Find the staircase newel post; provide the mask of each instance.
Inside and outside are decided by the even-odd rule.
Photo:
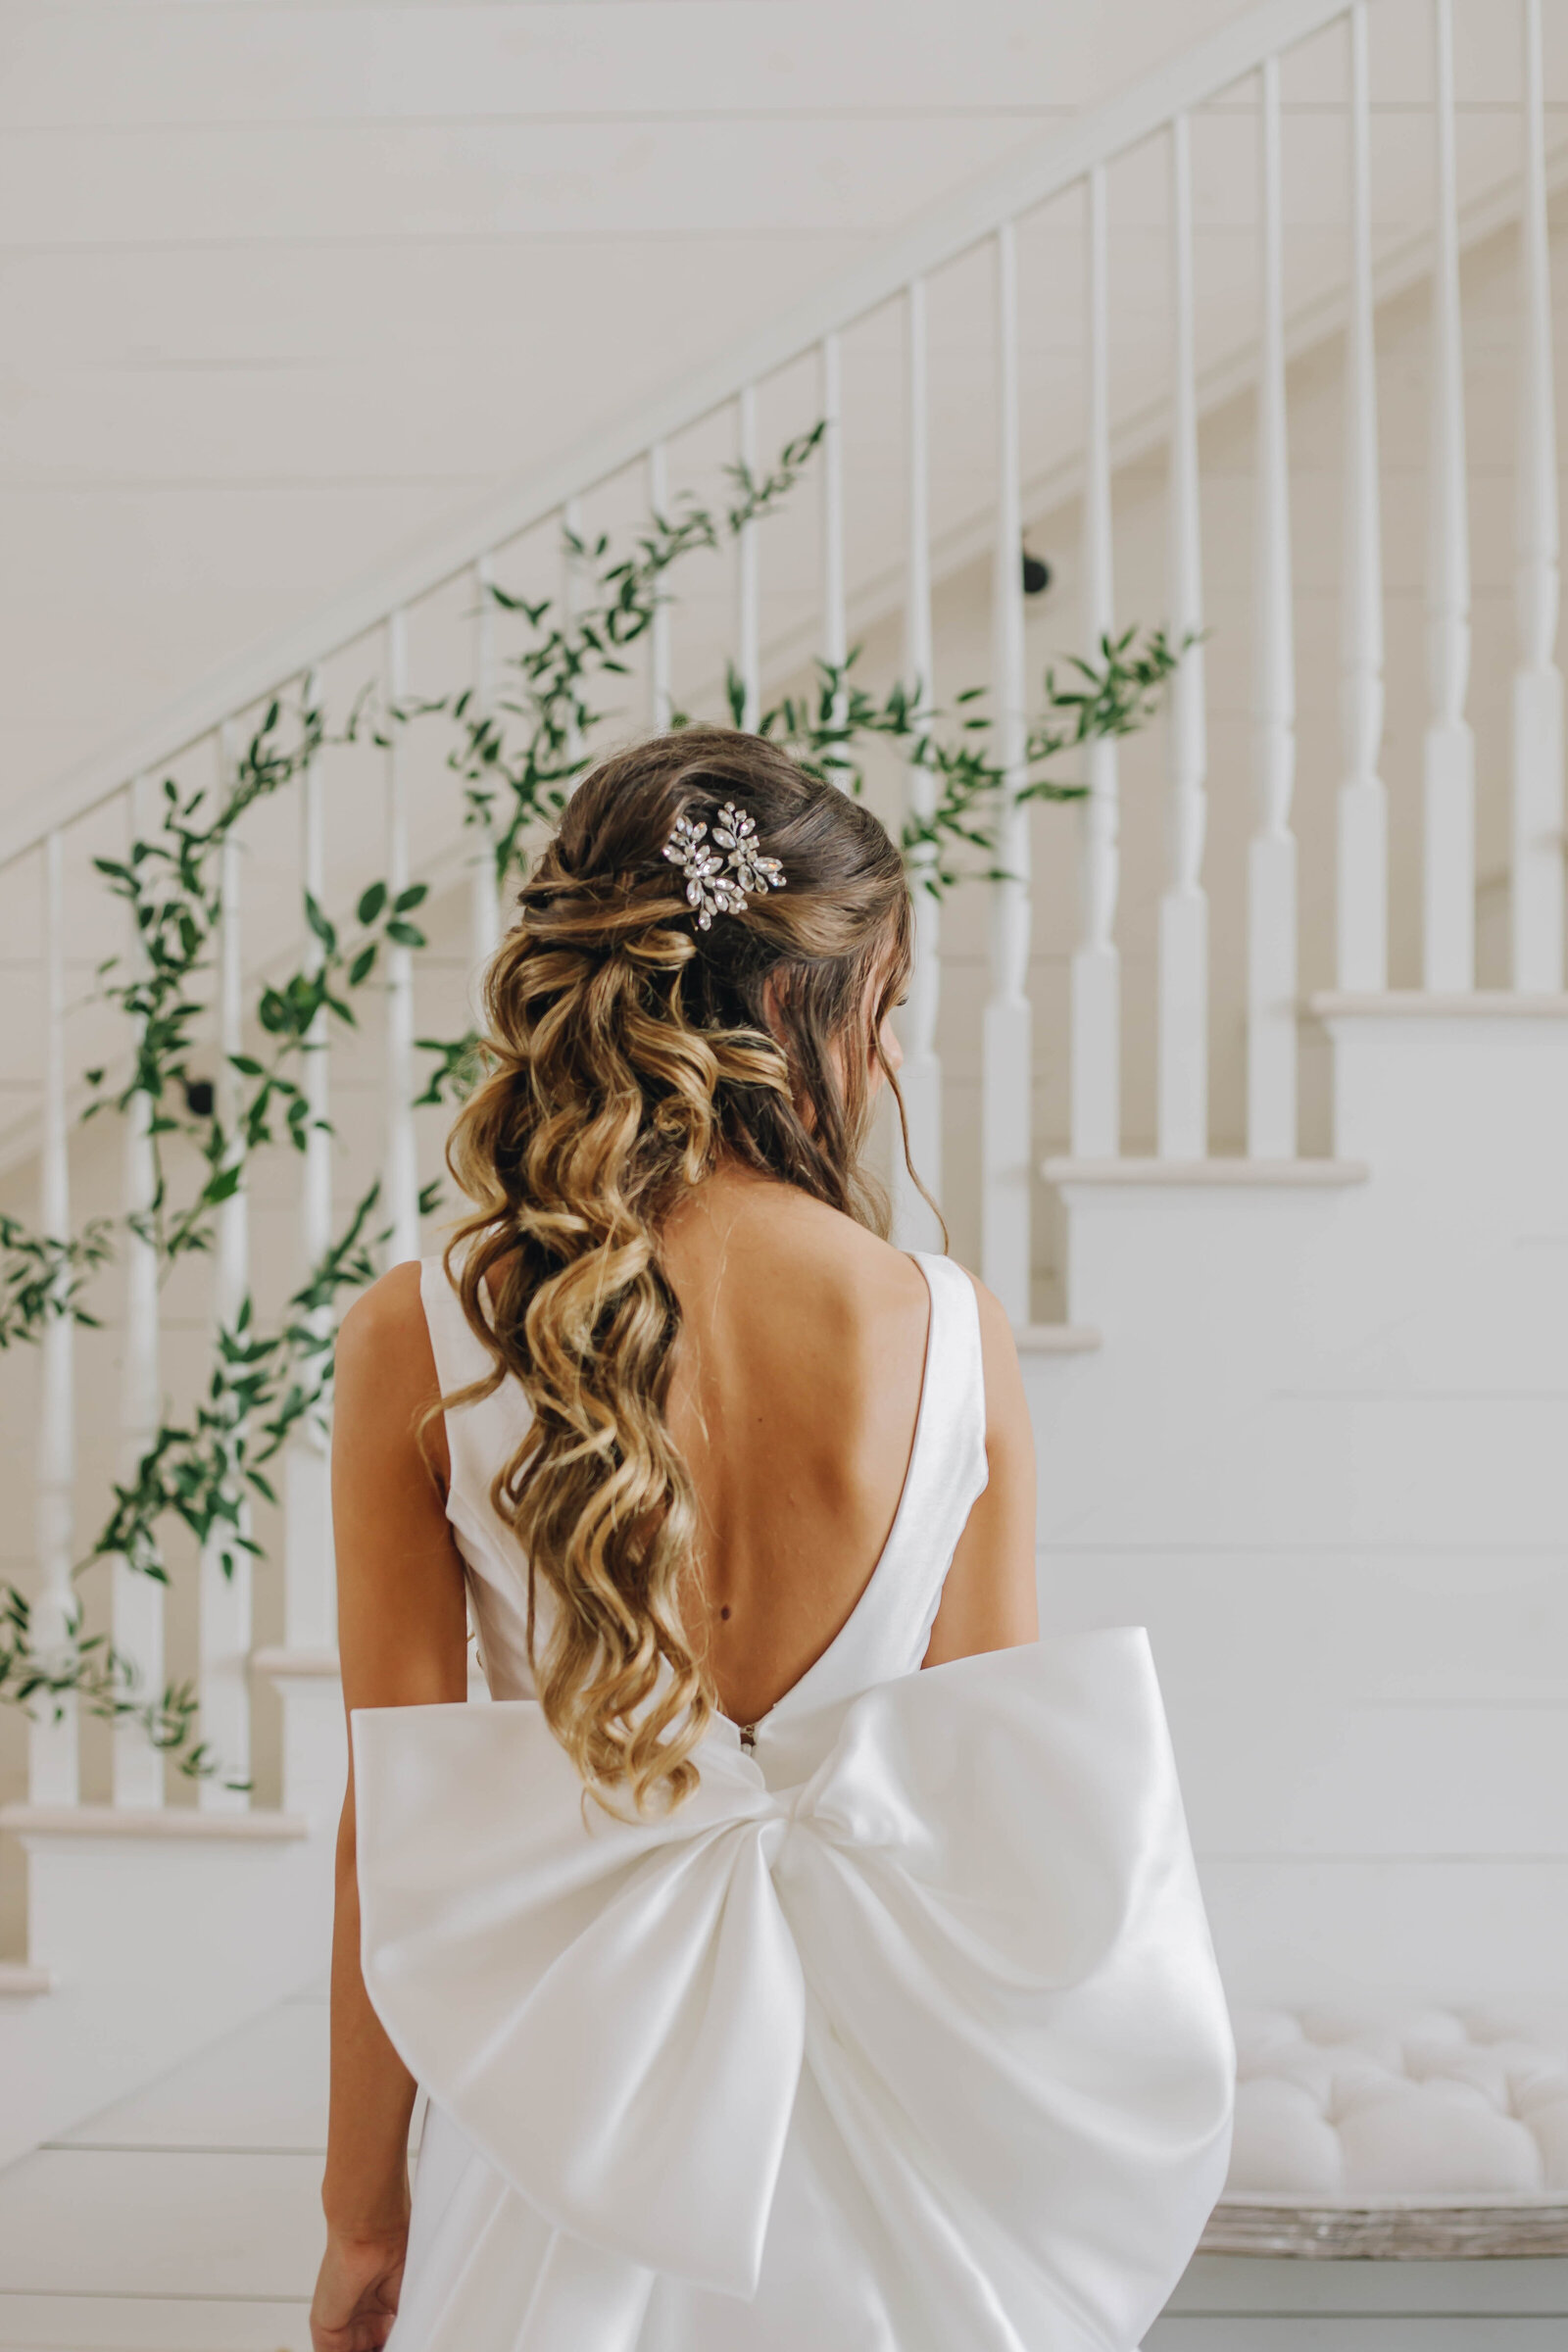
[[[821,479],[822,587],[822,661],[832,666],[842,665],[847,656],[848,636],[845,562],[841,340],[837,333],[824,336],[819,351],[820,415],[824,425]],[[841,689],[834,695],[833,713],[835,724],[842,719],[845,698]]]
[[[1165,1158],[1194,1161],[1207,1155],[1208,904],[1202,881],[1206,827],[1206,715],[1195,333],[1194,249],[1190,118],[1182,113],[1171,123],[1172,326],[1172,411],[1168,498],[1169,630],[1181,658],[1171,683],[1168,725],[1169,792],[1167,886],[1160,905],[1158,943],[1158,1152]]]
[[[653,732],[662,733],[669,729],[673,710],[671,679],[670,607],[661,580],[653,584],[654,603],[649,627],[649,724]],[[647,495],[651,516],[657,521],[666,515],[668,507],[667,456],[663,441],[653,443],[647,454]]]
[[[1290,825],[1295,775],[1295,677],[1284,315],[1279,60],[1270,57],[1261,68],[1261,304],[1255,490],[1255,629],[1253,710],[1257,818],[1249,853],[1248,1028],[1248,1152],[1252,1158],[1292,1158],[1297,1149],[1297,845]]]
[[[1345,765],[1338,803],[1337,984],[1344,991],[1380,992],[1388,986],[1388,797],[1378,769],[1384,718],[1384,642],[1374,292],[1372,263],[1367,0],[1356,0],[1348,20],[1350,76],[1349,148],[1349,300],[1345,368],[1345,500],[1341,640],[1342,718]]]
[[[1474,739],[1465,715],[1471,651],[1468,498],[1460,293],[1451,0],[1434,0],[1436,195],[1436,242],[1431,300],[1428,601],[1428,639],[1431,713],[1424,744],[1424,986],[1431,991],[1467,992],[1475,985],[1475,805]]]
[[[1519,659],[1512,691],[1512,977],[1514,989],[1532,993],[1559,992],[1564,981],[1564,772],[1563,679],[1555,659],[1559,605],[1559,500],[1545,151],[1542,0],[1522,0],[1524,184],[1520,225],[1519,415],[1516,444],[1516,565]]]
[[[982,1272],[1015,1325],[1030,1321],[1030,1201],[1032,1163],[1032,1016],[1027,985],[1031,926],[1029,805],[1017,797],[1027,777],[1022,583],[1016,239],[1012,221],[1005,221],[995,235],[998,406],[997,491],[992,610],[996,761],[1002,772],[996,815],[997,864],[1003,878],[991,883],[991,987],[982,1024]]]
[[[914,958],[902,1024],[905,1058],[901,1078],[912,1163],[933,1200],[942,1199],[942,1070],[935,1041],[941,989],[939,903],[928,883],[935,864],[934,847],[918,845],[909,862],[914,928]],[[934,691],[929,502],[929,422],[925,285],[915,278],[906,293],[907,478],[907,540],[905,619],[905,675],[914,698],[915,746],[929,737]],[[898,1236],[904,1247],[940,1249],[942,1236],[927,1204],[910,1181],[895,1137],[893,1171]],[[930,767],[917,756],[907,760],[906,778],[908,810],[916,820],[929,818],[935,803],[935,781]]]

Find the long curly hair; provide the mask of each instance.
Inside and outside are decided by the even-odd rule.
[[[677,1805],[698,1780],[692,1752],[717,1707],[705,1660],[693,1481],[665,1421],[681,1311],[659,1253],[667,1213],[726,1156],[800,1188],[885,1236],[887,1203],[859,1167],[880,1027],[909,974],[912,912],[901,855],[875,816],[758,736],[695,727],[634,745],[588,774],[519,896],[515,920],[484,975],[487,1074],[461,1111],[448,1146],[449,1167],[472,1206],[446,1257],[469,1324],[494,1358],[494,1373],[451,1402],[479,1397],[513,1375],[532,1406],[527,1434],[493,1481],[492,1500],[527,1558],[529,1640],[542,1710],[591,1791],[607,1802],[626,1793],[639,1811]],[[664,846],[679,816],[711,822],[731,798],[755,818],[760,851],[781,862],[786,883],[700,929]]]

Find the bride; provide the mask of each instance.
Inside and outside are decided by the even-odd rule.
[[[1146,1641],[1126,1630],[1037,1642],[1033,1440],[1010,1331],[999,1303],[949,1258],[896,1250],[858,1155],[878,1088],[895,1084],[912,916],[901,858],[875,817],[755,736],[697,728],[639,745],[601,765],[577,790],[486,975],[488,1074],[457,1120],[449,1159],[470,1208],[446,1255],[387,1273],[350,1311],[339,1338],[333,1493],[343,1675],[354,1755],[339,1842],[325,2252],[312,2316],[315,2352],[1129,2352],[1175,2284],[1223,2180],[1232,2050]],[[406,2149],[417,2083],[430,2094],[411,2206]],[[470,1626],[493,1704],[465,1705]]]

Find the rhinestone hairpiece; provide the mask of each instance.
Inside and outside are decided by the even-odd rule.
[[[749,893],[761,894],[786,887],[781,862],[759,852],[755,819],[731,802],[724,803],[710,830],[705,821],[682,815],[677,820],[664,847],[663,856],[684,870],[686,881],[686,896],[701,929],[708,930],[715,914],[745,912]]]

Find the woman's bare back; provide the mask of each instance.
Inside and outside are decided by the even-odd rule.
[[[684,1314],[667,1420],[696,1485],[700,1515],[700,1567],[711,1672],[724,1712],[742,1725],[757,1721],[809,1668],[847,1622],[877,1564],[899,1508],[918,1416],[930,1316],[929,1290],[916,1262],[830,1207],[772,1180],[726,1167],[692,1195],[662,1236],[662,1257]]]

